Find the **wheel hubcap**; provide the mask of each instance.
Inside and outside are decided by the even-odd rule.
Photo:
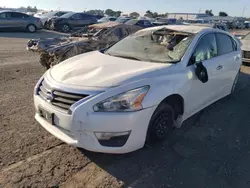
[[[63,28],[63,30],[67,32],[69,29],[70,28],[66,25],[64,25]]]
[[[31,25],[29,27],[29,31],[34,32],[35,31],[35,27]]]
[[[160,116],[157,123],[156,128],[156,134],[159,138],[163,138],[166,134],[168,131],[168,125],[167,121],[168,119],[166,115],[167,114]]]

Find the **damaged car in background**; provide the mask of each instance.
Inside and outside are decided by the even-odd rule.
[[[69,58],[79,54],[95,50],[100,50],[109,46],[117,42],[127,36],[141,29],[141,28],[137,26],[133,26],[122,24],[115,22],[104,23],[91,25],[87,27],[72,34],[70,37],[52,38],[30,39],[27,45],[27,50],[40,53],[40,63],[48,69],[53,66]]]
[[[242,53],[242,61],[245,63],[250,63],[250,31],[248,34],[240,38],[241,39],[242,47],[241,45]]]
[[[163,140],[168,137],[174,127],[180,128],[184,120],[220,99],[234,92],[241,66],[241,51],[239,42],[230,34],[221,30],[199,26],[187,26],[173,25],[148,28],[138,31],[104,50],[86,53],[70,58],[48,70],[38,81],[34,91],[35,118],[45,129],[56,137],[71,145],[92,151],[110,153],[127,153],[143,147],[145,143],[152,143]]]

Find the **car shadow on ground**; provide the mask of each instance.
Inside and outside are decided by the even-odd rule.
[[[45,38],[62,37],[71,35],[67,33],[62,33],[54,31],[46,30],[39,30],[34,33],[25,32],[19,31],[8,31],[10,32],[4,31],[0,31],[0,37],[12,38],[16,38],[21,39],[19,38],[28,39],[32,39]]]
[[[126,187],[212,187],[234,187],[241,188],[250,186],[249,182],[250,172],[250,152],[249,148],[250,138],[250,128],[249,124],[250,102],[249,98],[250,94],[250,75],[243,72],[239,75],[239,80],[234,94],[223,99],[206,108],[202,111],[185,121],[181,129],[175,129],[172,135],[166,141],[150,146],[146,146],[142,149],[128,154],[120,155],[103,154],[90,152],[83,150],[80,151],[91,160],[107,172],[119,180],[124,182]]]

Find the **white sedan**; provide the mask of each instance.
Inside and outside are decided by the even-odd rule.
[[[82,54],[69,59],[48,70],[37,83],[34,93],[34,99],[36,111],[35,118],[47,131],[68,144],[92,151],[108,153],[127,153],[143,147],[146,142],[151,143],[165,139],[171,131],[174,126],[180,128],[184,120],[220,99],[231,94],[234,90],[242,62],[240,44],[233,36],[226,32],[220,30],[198,26],[172,26],[155,27],[141,30],[106,49]]]

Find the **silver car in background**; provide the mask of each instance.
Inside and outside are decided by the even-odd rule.
[[[42,29],[42,24],[39,18],[35,18],[35,17],[19,12],[11,11],[4,10],[6,11],[0,11],[0,30],[24,30],[32,33],[39,29]]]

